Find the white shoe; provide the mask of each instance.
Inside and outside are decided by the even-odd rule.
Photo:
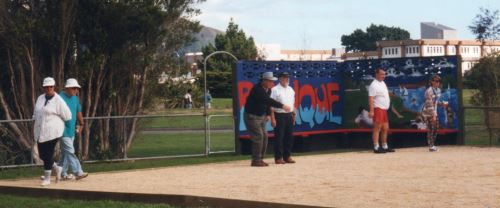
[[[88,176],[88,173],[87,172],[83,172],[81,175],[77,176],[76,175],[76,180],[80,180]]]
[[[67,175],[61,178],[63,179],[61,180],[65,181],[74,180],[75,178],[75,176],[74,175],[70,173],[70,174]]]
[[[49,186],[51,182],[50,183],[50,179],[46,180],[42,180],[41,186],[44,187]]]
[[[58,166],[56,168],[55,166],[56,178],[56,183],[60,181],[61,181],[62,177],[61,175],[62,173],[62,169],[63,171],[62,167]]]
[[[438,147],[434,146],[433,146],[430,148],[429,149],[430,152],[434,152],[439,151]]]

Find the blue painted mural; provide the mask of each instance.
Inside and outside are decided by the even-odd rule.
[[[244,105],[251,88],[259,82],[260,76],[263,72],[270,71],[276,74],[287,71],[290,75],[290,86],[294,88],[296,94],[295,109],[298,115],[295,127],[296,134],[305,134],[322,132],[346,128],[363,128],[355,119],[360,116],[362,107],[367,109],[367,88],[373,79],[374,69],[381,67],[387,72],[385,81],[389,89],[391,97],[391,110],[389,111],[391,128],[416,129],[424,129],[423,123],[419,117],[424,100],[424,93],[431,75],[440,75],[442,79],[442,93],[441,102],[447,103],[447,107],[439,107],[438,114],[441,128],[452,129],[458,129],[458,110],[459,106],[457,85],[458,71],[457,58],[453,56],[441,57],[380,59],[373,59],[341,62],[329,61],[242,61],[238,63],[236,72],[238,93],[236,101],[239,108],[239,132],[240,136],[247,134],[245,125],[243,121]],[[272,131],[271,125],[267,124],[267,130]]]

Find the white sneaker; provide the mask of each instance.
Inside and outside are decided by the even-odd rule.
[[[80,180],[88,176],[88,173],[87,172],[83,172],[81,175],[77,176],[76,175],[76,180]]]
[[[430,148],[429,149],[430,152],[434,152],[439,151],[438,147],[434,146],[433,146]]]
[[[61,180],[65,181],[74,180],[75,178],[75,176],[74,175],[70,173],[70,174],[67,175],[61,178],[63,179]]]
[[[56,175],[56,183],[60,181],[61,181],[62,177],[61,175],[62,173],[63,168],[59,166],[58,165],[55,169]]]
[[[47,180],[42,180],[41,186],[44,187],[49,186],[51,182],[50,183],[50,178]]]

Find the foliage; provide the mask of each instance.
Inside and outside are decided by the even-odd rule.
[[[225,34],[217,34],[215,40],[215,45],[210,44],[202,49],[205,58],[212,53],[216,51],[225,51],[230,53],[237,57],[240,60],[256,60],[257,56],[257,50],[254,41],[252,37],[247,38],[242,29],[231,19],[227,28]],[[236,66],[236,61],[230,56],[226,54],[218,54],[207,60],[207,71],[223,72],[219,74],[207,74],[207,87],[211,90],[213,97],[232,97],[232,86],[230,81],[233,78],[228,75],[233,72]],[[199,63],[198,66],[203,67],[203,63]],[[199,83],[203,86],[203,80]],[[212,86],[212,84],[217,84],[217,86]],[[218,80],[209,80],[213,78]]]
[[[371,24],[366,30],[366,32],[360,29],[357,29],[352,33],[348,35],[342,35],[341,40],[342,45],[345,46],[347,51],[353,52],[364,51],[371,51],[376,50],[377,47],[376,42],[382,40],[405,40],[410,39],[410,33],[407,31],[398,27],[388,27],[383,25],[379,25]]]
[[[500,33],[499,10],[491,10],[487,8],[480,8],[480,13],[476,15],[472,23],[469,27],[469,30],[475,35],[477,40],[496,39],[500,38]]]
[[[165,83],[159,86],[160,88],[159,96],[163,101],[166,109],[175,108],[184,108],[184,96],[190,88],[192,90],[191,94],[193,102],[193,108],[202,107],[203,105],[202,95],[203,91],[198,85],[194,84],[178,82],[175,82],[171,80],[167,80]]]
[[[480,59],[478,63],[474,65],[474,66],[467,75],[467,79],[470,87],[477,90],[471,98],[471,103],[475,105],[486,106],[498,106],[500,103],[499,87],[500,85],[500,57],[498,53],[494,53]]]
[[[233,81],[232,72],[212,71],[208,71],[207,74],[207,87],[213,97],[224,98],[230,98],[232,97],[232,93],[231,88],[232,90]]]
[[[47,76],[53,76],[60,87],[66,78],[77,78],[82,88],[80,93],[85,117],[139,114],[152,103],[150,98],[155,95],[156,78],[160,72],[177,63],[172,63],[171,53],[179,48],[190,43],[193,39],[191,34],[199,30],[199,23],[191,18],[200,12],[192,6],[204,0],[179,0],[175,1],[155,0],[137,1],[133,0],[105,1],[98,0],[70,1],[48,0],[44,1],[0,1],[0,117],[7,120],[31,118],[35,99],[41,92],[41,80]],[[83,139],[78,145],[82,158],[86,159],[89,155],[89,146],[99,151],[98,155],[106,155],[115,152],[122,154],[129,147],[136,133],[138,119],[131,119],[126,121],[96,120],[88,120],[83,131]],[[33,137],[31,123],[10,123],[6,126],[7,138],[16,143],[23,151],[29,149]]]

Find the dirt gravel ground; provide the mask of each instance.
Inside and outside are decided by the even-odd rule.
[[[413,148],[397,149],[397,153],[375,154],[370,151],[342,153],[295,157],[296,164],[277,165],[273,163],[268,167],[249,167],[250,161],[243,161],[176,167],[102,173],[91,173],[88,178],[78,181],[68,181],[50,185],[50,188],[82,190],[125,192],[172,194],[180,194],[250,200],[334,207],[500,207],[500,148],[486,148],[447,146],[441,148],[439,152],[428,152],[426,148]],[[39,187],[39,179],[27,180],[1,180],[0,185]],[[272,162],[271,158],[266,162]]]

